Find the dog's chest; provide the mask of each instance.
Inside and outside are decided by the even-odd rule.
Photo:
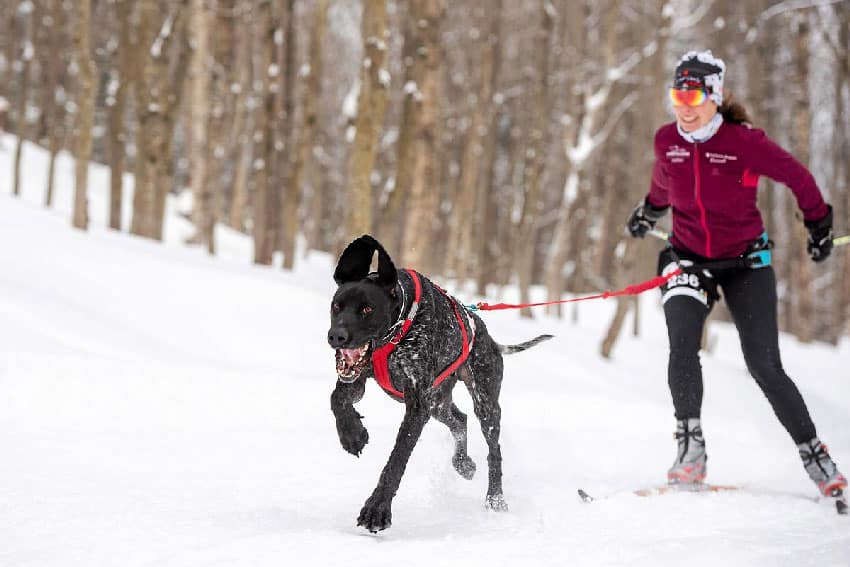
[[[398,344],[389,356],[388,363],[389,377],[394,390],[403,391],[406,385],[418,385],[422,383],[431,385],[465,360],[473,341],[473,329],[465,313],[460,308],[456,311],[447,298],[435,290],[431,297],[432,301],[423,305],[404,339]]]

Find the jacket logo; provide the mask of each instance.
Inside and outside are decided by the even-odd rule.
[[[719,164],[725,164],[730,161],[737,161],[738,157],[734,155],[716,153],[710,152],[706,152],[705,156],[707,157],[710,163]]]
[[[673,163],[682,163],[685,159],[690,157],[690,153],[688,149],[682,147],[677,145],[669,146],[665,156]]]

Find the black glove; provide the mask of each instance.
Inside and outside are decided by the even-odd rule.
[[[822,219],[815,221],[804,221],[805,227],[809,230],[809,235],[807,245],[807,250],[813,261],[820,262],[826,259],[831,253],[833,246],[833,210],[831,206],[827,204],[828,212]]]
[[[631,214],[627,222],[627,231],[634,237],[644,238],[647,232],[654,228],[656,223],[667,211],[669,207],[657,208],[651,205],[647,199],[646,199],[636,207]]]

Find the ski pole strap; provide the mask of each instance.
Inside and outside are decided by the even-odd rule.
[[[519,304],[513,304],[503,303],[491,304],[484,302],[464,306],[473,311],[479,311],[513,309],[570,303],[583,301],[628,295],[637,295],[645,291],[660,287],[673,278],[683,273],[682,267],[679,267],[669,273],[661,276],[657,276],[649,280],[634,285],[630,285],[618,291],[606,291],[602,293],[581,297],[554,301]]]

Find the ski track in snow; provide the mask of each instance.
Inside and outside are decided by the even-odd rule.
[[[55,208],[42,208],[46,154],[28,143],[24,152],[24,195],[14,199],[5,183],[0,191],[0,566],[180,566],[287,565],[302,560],[321,566],[546,565],[761,566],[850,565],[850,519],[837,516],[828,503],[818,502],[792,443],[746,371],[733,327],[714,324],[715,350],[703,356],[706,392],[703,415],[711,482],[745,486],[742,492],[636,498],[629,490],[661,483],[674,453],[672,408],[666,386],[666,333],[656,293],[644,294],[640,338],[624,332],[610,361],[597,357],[598,347],[614,308],[613,300],[581,304],[578,324],[542,316],[527,322],[513,312],[489,312],[482,315],[496,340],[508,345],[550,331],[556,339],[507,359],[502,394],[502,445],[508,514],[485,511],[486,448],[466,392],[458,387],[455,401],[469,416],[469,451],[479,468],[473,481],[462,480],[451,467],[452,440],[446,427],[431,421],[414,451],[393,506],[393,527],[375,536],[354,525],[361,506],[372,491],[394,441],[403,410],[371,383],[360,405],[371,439],[360,459],[340,449],[328,400],[335,381],[333,353],[325,343],[334,259],[321,253],[300,258],[297,272],[250,266],[250,240],[227,229],[218,229],[219,257],[180,245],[191,229],[176,213],[180,201],[170,197],[165,246],[106,229],[108,170],[93,165],[90,175],[90,235],[71,229],[72,161],[63,153],[58,164]],[[846,473],[850,469],[849,340],[834,348],[782,336],[783,362],[805,397],[820,434]],[[15,139],[0,137],[0,173],[9,180]],[[577,487],[595,496],[616,495],[588,505],[578,500]],[[468,303],[481,299],[441,281]],[[515,290],[487,301],[516,301]]]

